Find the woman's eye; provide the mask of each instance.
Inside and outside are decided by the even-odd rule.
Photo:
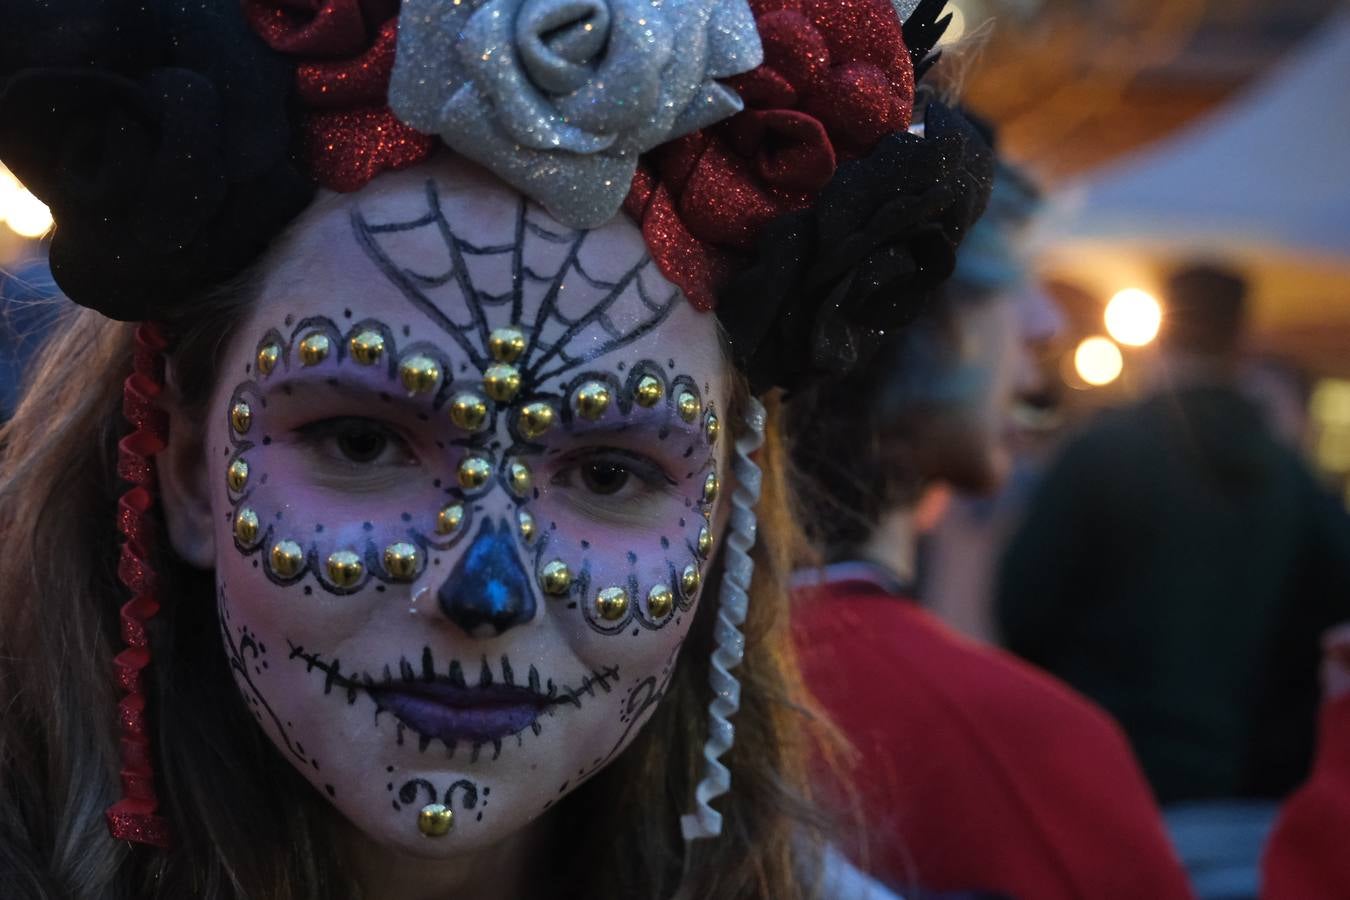
[[[389,443],[385,434],[373,428],[358,428],[347,429],[337,436],[336,445],[342,455],[350,461],[360,463],[369,463],[379,458]]]
[[[615,494],[629,482],[630,472],[628,468],[618,463],[601,461],[586,463],[580,467],[580,476],[585,487],[593,493],[603,495]]]
[[[579,498],[595,498],[597,502],[607,502],[611,508],[615,503],[626,503],[656,496],[673,487],[675,482],[658,463],[644,455],[614,448],[597,448],[577,454],[566,460],[553,479],[555,485],[573,489]]]
[[[313,446],[324,456],[334,461],[355,466],[397,466],[415,462],[414,454],[404,439],[393,429],[376,421],[353,417],[324,419],[299,428],[302,439]]]

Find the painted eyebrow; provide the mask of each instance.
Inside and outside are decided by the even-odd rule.
[[[282,406],[293,404],[303,395],[327,392],[355,403],[368,404],[418,418],[424,415],[429,419],[439,413],[425,397],[409,397],[399,389],[397,382],[382,381],[378,385],[340,370],[301,371],[262,386],[261,394],[268,400]]]

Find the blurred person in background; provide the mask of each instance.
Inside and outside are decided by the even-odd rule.
[[[919,607],[913,590],[915,543],[931,487],[940,482],[971,492],[993,490],[1011,467],[1006,441],[1014,395],[1033,386],[1022,323],[1045,320],[1019,309],[1015,296],[1028,297],[1011,241],[1036,208],[1035,190],[1009,169],[1000,167],[989,211],[966,240],[952,281],[936,306],[862,372],[793,398],[788,414],[799,438],[792,452],[808,498],[817,501],[805,520],[828,565],[799,573],[794,631],[807,684],[857,751],[842,767],[851,779],[864,829],[849,848],[855,861],[883,880],[907,890],[915,883],[940,891],[981,890],[1026,900],[1160,900],[1190,896],[1183,873],[1166,840],[1157,809],[1124,737],[1106,715],[1061,684],[999,650],[968,641]]]
[[[998,617],[1007,648],[1068,682],[1111,712],[1123,725],[1161,802],[1166,806],[1173,835],[1202,896],[1252,896],[1257,886],[1256,861],[1279,799],[1306,777],[1311,759],[1318,697],[1319,637],[1327,627],[1350,617],[1350,522],[1287,443],[1274,434],[1256,405],[1241,393],[1236,382],[1247,286],[1238,273],[1196,264],[1175,273],[1168,285],[1157,390],[1133,406],[1110,412],[1067,446],[1049,470],[1002,562]]]

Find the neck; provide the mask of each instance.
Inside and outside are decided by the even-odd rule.
[[[895,508],[883,514],[868,540],[860,549],[861,558],[887,568],[900,582],[912,584],[915,576],[915,556],[917,537],[915,522],[915,511],[910,508]]]
[[[544,833],[540,822],[536,822],[494,846],[444,859],[428,859],[389,848],[350,828],[343,836],[343,846],[356,881],[361,885],[363,900],[442,900],[448,896],[459,900],[512,900],[535,895],[529,889],[539,875],[537,861],[543,858]]]

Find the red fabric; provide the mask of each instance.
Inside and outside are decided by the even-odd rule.
[[[1263,900],[1344,900],[1350,896],[1350,695],[1324,705],[1321,715],[1318,752],[1314,769],[1307,782],[1285,803],[1263,858]]]
[[[751,0],[764,50],[764,62],[754,70],[729,79],[747,108],[726,121],[659,146],[644,156],[624,207],[640,225],[650,252],[665,276],[682,289],[698,309],[712,309],[719,287],[753,248],[761,228],[780,215],[805,208],[832,177],[839,163],[867,155],[882,136],[908,128],[914,100],[914,74],[895,11],[889,0]]]
[[[1156,805],[1120,730],[1104,713],[1062,685],[1003,652],[964,639],[928,613],[865,582],[843,582],[804,592],[792,624],[808,685],[860,754],[851,772],[866,821],[866,838],[844,848],[874,875],[903,890],[913,883],[937,891],[985,890],[1025,900],[1166,900],[1192,897],[1185,875],[1164,833]]]

